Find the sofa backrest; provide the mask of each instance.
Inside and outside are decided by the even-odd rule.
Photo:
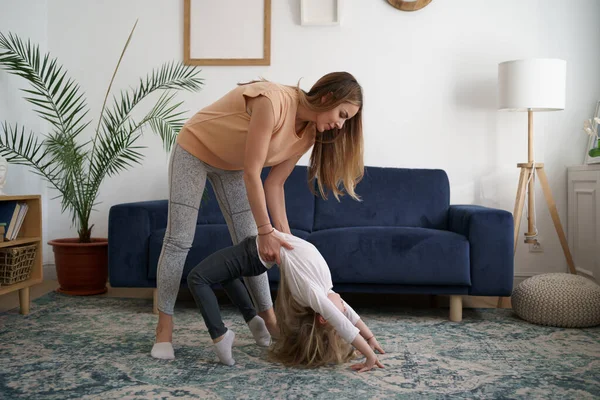
[[[446,229],[450,198],[449,180],[444,170],[370,167],[365,167],[365,174],[363,180],[357,185],[356,192],[362,198],[361,202],[354,200],[347,195],[343,196],[338,203],[332,195],[328,193],[328,200],[324,200],[319,197],[315,199],[315,214],[313,231],[334,228],[370,226],[387,226],[418,227],[436,229]]]
[[[293,228],[311,232],[313,228],[315,197],[311,192],[307,182],[307,166],[296,166],[286,181],[284,187],[286,206],[286,212],[290,228]],[[263,182],[271,168],[265,168],[262,174]]]
[[[315,197],[310,191],[307,182],[307,166],[296,166],[284,185],[286,204],[286,211],[290,227],[308,232],[333,228],[369,226],[388,226],[419,227],[437,229],[446,229],[450,197],[449,183],[447,175],[444,170],[370,167],[365,167],[365,175],[356,190],[362,201],[358,202],[345,195],[338,201],[328,192],[328,200],[324,200],[319,196]],[[211,186],[207,181],[207,190],[208,200],[203,200],[198,217],[198,224],[226,224]],[[261,176],[264,182],[271,168],[264,168]]]
[[[201,202],[199,211],[198,216],[198,224],[225,224],[226,222],[221,211],[215,194],[212,187],[212,186],[207,179],[206,184],[206,190],[203,198]]]
[[[291,227],[309,232],[312,231],[314,214],[314,197],[310,191],[307,182],[307,168],[304,166],[296,166],[286,181],[284,185],[288,222]],[[211,184],[207,180],[205,197],[202,201],[198,216],[198,224],[226,224],[225,220],[221,212],[214,192]],[[263,183],[270,171],[270,168],[264,168],[261,175]]]

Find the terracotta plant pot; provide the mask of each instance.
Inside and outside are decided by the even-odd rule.
[[[55,256],[55,261],[58,281],[60,285],[58,292],[71,295],[92,295],[105,293],[107,290],[106,284],[108,276],[108,240],[104,238],[92,238],[92,243],[79,243],[79,239],[75,238],[67,238],[48,241],[48,244],[52,245]]]

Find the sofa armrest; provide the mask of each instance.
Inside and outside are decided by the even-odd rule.
[[[168,200],[153,201],[119,204],[110,208],[108,226],[108,258],[109,280],[112,287],[155,287],[155,281],[148,279],[148,250],[149,238],[152,232],[157,229],[165,228],[167,224]]]
[[[449,209],[449,230],[462,235],[468,239],[470,248],[471,287],[469,291],[469,295],[488,296],[510,296],[513,288],[514,270],[514,222],[512,214],[508,211],[473,205],[451,205]]]

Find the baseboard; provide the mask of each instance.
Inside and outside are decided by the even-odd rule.
[[[543,272],[534,272],[530,273],[515,273],[513,279],[513,288],[517,287],[517,286],[525,280],[533,276],[541,274]]]
[[[590,271],[586,269],[580,268],[576,268],[577,273],[591,279],[592,280],[596,282],[597,282],[597,280],[595,276],[593,271]]]
[[[57,280],[57,277],[55,265],[53,264],[48,263],[43,265],[43,278],[46,280]]]

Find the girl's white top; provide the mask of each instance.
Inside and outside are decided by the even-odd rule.
[[[355,325],[360,318],[350,306],[342,300],[346,313],[342,313],[328,297],[328,293],[333,293],[331,275],[329,268],[325,260],[314,245],[298,237],[277,231],[274,232],[293,246],[293,251],[282,247],[280,252],[281,262],[280,268],[285,270],[285,274],[291,294],[297,300],[300,305],[311,308],[325,318],[336,330],[341,337],[351,344],[360,331]],[[261,257],[261,262],[269,269],[276,263],[263,261]]]

